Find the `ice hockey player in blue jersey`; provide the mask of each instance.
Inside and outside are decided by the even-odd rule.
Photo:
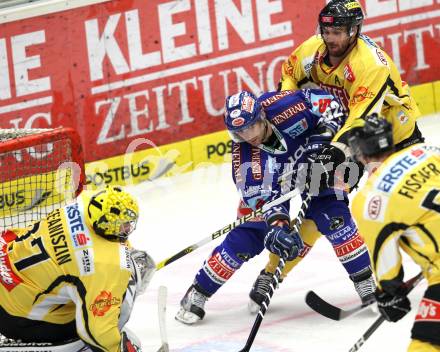
[[[345,161],[345,153],[330,142],[345,120],[340,104],[330,95],[321,89],[307,89],[295,91],[267,92],[257,98],[246,90],[226,98],[225,123],[233,141],[232,148],[232,176],[241,198],[238,210],[239,217],[247,214],[296,187],[301,189],[299,170],[314,170],[311,166],[319,159],[327,165],[339,165]],[[216,247],[197,273],[192,284],[181,301],[181,307],[176,316],[177,320],[186,324],[193,324],[205,316],[205,302],[246,262],[263,251],[265,247],[271,252],[288,260],[298,260],[306,255],[310,247],[302,238],[304,234],[318,231],[330,241],[338,258],[347,272],[363,302],[374,299],[375,284],[370,267],[370,261],[367,249],[349,212],[347,197],[344,191],[335,189],[334,172],[329,168],[316,183],[314,174],[305,178],[310,186],[313,197],[301,228],[301,235],[291,230],[288,201],[265,212],[263,216],[249,221],[232,230],[221,244]],[[273,275],[262,272],[256,282],[257,287],[252,290],[254,306],[250,305],[250,310],[255,312],[264,299],[265,286],[270,284]]]

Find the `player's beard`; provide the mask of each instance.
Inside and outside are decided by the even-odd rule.
[[[340,45],[330,44],[326,44],[329,55],[336,58],[340,58],[346,55],[347,52],[351,44],[349,39],[349,41],[346,42]]]

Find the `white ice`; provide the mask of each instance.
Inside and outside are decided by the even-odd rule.
[[[157,294],[159,286],[164,285],[168,288],[168,297],[166,319],[167,331],[170,348],[172,352],[201,351],[207,352],[238,351],[245,345],[255,318],[247,312],[248,293],[254,280],[268,259],[268,251],[264,252],[244,265],[206,304],[206,316],[198,325],[186,326],[173,319],[179,307],[179,302],[192,282],[196,273],[211,250],[224,239],[219,238],[156,272],[146,294],[138,298],[128,325],[141,339],[144,352],[156,352],[161,345],[157,309]],[[332,321],[312,311],[303,301],[307,290],[313,290],[337,306],[348,307],[360,302],[351,282],[326,239],[321,238],[306,258],[293,270],[274,295],[251,350],[257,352],[347,352],[378,316],[370,310],[339,322]],[[158,263],[234,221],[238,197],[230,175],[230,164],[224,164],[201,169],[171,178],[164,178],[132,188],[140,201],[141,209],[141,218],[138,228],[131,238],[134,246],[148,251]],[[423,281],[410,295],[413,308],[411,313],[397,323],[384,323],[368,340],[360,351],[366,352],[391,351],[395,352],[406,351],[410,338],[410,331],[419,301],[427,285]],[[434,142],[440,126],[440,115],[421,119],[421,129],[430,142]],[[407,278],[418,272],[418,267],[407,258],[405,264]]]

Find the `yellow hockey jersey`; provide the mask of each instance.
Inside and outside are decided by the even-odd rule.
[[[403,249],[422,269],[430,285],[440,282],[440,148],[423,144],[416,144],[392,155],[369,177],[366,183],[356,194],[352,203],[352,212],[369,250],[372,265],[379,283],[390,280],[399,280],[403,279],[402,259],[399,247]]]
[[[356,44],[347,54],[338,66],[330,67],[323,61],[327,52],[325,44],[320,35],[314,35],[294,50],[282,66],[281,90],[297,90],[304,84],[311,82],[316,84],[340,100],[348,116],[346,123],[335,137],[335,141],[341,141],[341,137],[350,129],[357,126],[361,123],[360,118],[375,112],[379,113],[387,119],[393,126],[393,136],[396,144],[408,138],[414,131],[416,118],[420,116],[420,112],[414,100],[410,95],[409,86],[402,81],[396,65],[384,51],[368,37],[364,35],[359,36]]]
[[[129,248],[123,244],[109,241],[95,234],[85,221],[82,199],[52,212],[43,220],[26,229],[18,229],[4,232],[0,239],[0,305],[11,315],[58,324],[65,324],[76,319],[77,331],[82,340],[101,351],[120,351],[120,331],[128,319],[134,300],[135,289],[131,287],[134,283],[131,277]]]

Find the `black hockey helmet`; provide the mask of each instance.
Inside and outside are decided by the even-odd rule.
[[[349,135],[348,142],[352,153],[358,160],[360,156],[372,156],[393,150],[393,144],[392,125],[385,118],[381,117],[376,113],[369,115],[364,118],[364,124],[361,126],[352,128]]]
[[[320,12],[318,20],[320,29],[322,35],[323,27],[347,27],[347,31],[351,37],[354,26],[359,26],[358,35],[364,18],[364,15],[361,6],[358,1],[352,0],[331,0]]]

